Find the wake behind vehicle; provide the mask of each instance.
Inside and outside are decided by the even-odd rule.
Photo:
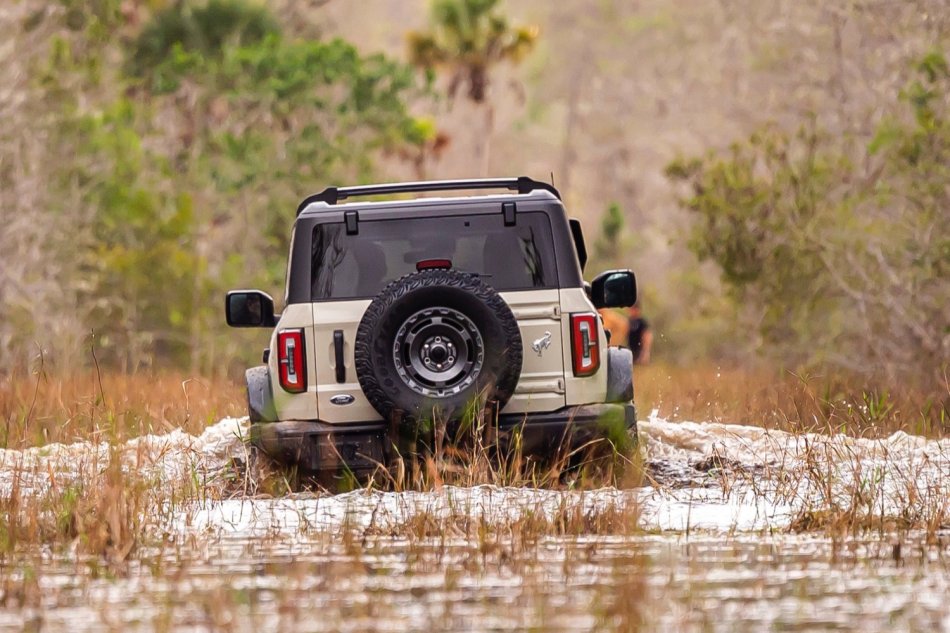
[[[232,326],[274,328],[263,365],[246,370],[252,441],[274,459],[313,473],[344,469],[365,473],[385,464],[402,437],[423,438],[441,421],[455,433],[480,412],[487,412],[499,442],[506,445],[517,435],[519,450],[541,457],[608,437],[618,429],[636,430],[630,350],[609,346],[597,308],[632,306],[636,299],[636,277],[627,269],[604,272],[587,285],[581,276],[587,257],[580,222],[568,218],[556,189],[547,183],[521,178],[418,182],[331,188],[305,199],[298,207],[291,243],[283,311],[277,316],[272,298],[258,290],[232,290],[226,297],[227,323]],[[501,194],[379,200],[362,198],[429,192],[468,192],[501,189]]]

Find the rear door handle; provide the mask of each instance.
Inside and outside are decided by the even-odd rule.
[[[335,377],[337,383],[346,383],[346,369],[344,363],[344,334],[342,330],[335,330],[333,334],[335,369]]]

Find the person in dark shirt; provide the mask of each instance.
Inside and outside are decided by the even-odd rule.
[[[628,330],[627,347],[632,351],[634,358],[634,362],[641,365],[648,364],[650,360],[653,336],[649,324],[646,319],[642,316],[639,304],[638,303],[628,309],[628,321],[629,325]]]

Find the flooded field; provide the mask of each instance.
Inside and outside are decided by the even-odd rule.
[[[790,434],[736,425],[667,422],[654,416],[639,426],[648,475],[642,488],[581,491],[484,486],[417,492],[357,491],[339,495],[298,494],[274,498],[248,497],[234,479],[233,461],[246,459],[244,420],[224,419],[197,438],[180,432],[134,440],[121,446],[79,444],[0,452],[0,476],[7,546],[0,563],[0,630],[232,630],[236,631],[553,630],[758,631],[763,630],[950,631],[950,442],[896,434],[882,440]],[[117,501],[97,498],[96,513],[68,513],[71,521],[94,515],[105,522],[80,531],[56,530],[67,500],[107,481],[119,477],[128,493]],[[89,553],[95,527],[106,535],[99,550]]]
[[[852,542],[836,548],[823,538],[734,535],[726,539],[709,535],[650,535],[634,538],[547,538],[515,551],[502,539],[488,547],[456,538],[416,540],[374,537],[353,545],[318,534],[288,534],[263,541],[244,535],[197,539],[143,555],[120,577],[97,576],[88,562],[44,559],[34,571],[37,596],[33,605],[16,607],[17,598],[8,596],[0,620],[3,630],[91,630],[106,627],[118,630],[286,630],[290,631],[509,630],[516,628],[575,631],[609,628],[620,630],[744,630],[941,631],[950,628],[947,546],[928,548],[906,543],[907,557],[896,563],[891,548],[876,542]],[[5,571],[7,587],[30,567]]]

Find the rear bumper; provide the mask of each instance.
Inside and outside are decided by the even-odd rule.
[[[255,422],[251,427],[251,441],[274,460],[311,472],[330,471],[345,468],[356,471],[372,470],[387,462],[393,441],[388,425],[382,422],[367,424],[330,424],[318,421]],[[514,437],[520,437],[521,454],[548,458],[599,439],[607,439],[617,442],[629,437],[632,429],[635,439],[636,413],[632,402],[618,404],[593,404],[568,407],[552,412],[498,416],[496,444],[500,450],[508,450]]]

